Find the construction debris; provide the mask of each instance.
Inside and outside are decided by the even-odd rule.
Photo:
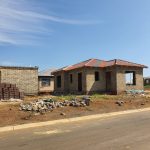
[[[129,94],[135,95],[136,94],[142,94],[143,95],[144,94],[144,90],[137,90],[131,89],[133,90],[126,90],[126,93]]]
[[[60,115],[65,116],[67,114],[63,113],[60,113]]]
[[[23,99],[24,97],[24,93],[19,91],[19,90],[16,86],[15,84],[4,83],[0,83],[0,100],[8,100],[13,98],[14,99]]]
[[[83,96],[82,100],[84,101],[87,106],[91,105],[90,104],[90,100],[91,101],[89,96]]]
[[[119,106],[122,106],[124,103],[124,101],[118,101],[115,103]]]
[[[39,113],[43,114],[48,111],[52,111],[57,108],[69,106],[76,107],[82,107],[89,106],[90,104],[90,99],[88,98],[83,97],[83,99],[82,100],[74,99],[70,100],[72,101],[66,100],[62,102],[59,102],[52,99],[38,100],[34,102],[29,102],[31,103],[25,104],[21,103],[20,106],[20,110],[25,111],[39,112]],[[63,115],[65,114],[60,114]]]
[[[141,105],[145,105],[144,101],[142,104],[141,102]]]

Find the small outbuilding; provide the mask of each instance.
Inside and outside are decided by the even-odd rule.
[[[38,93],[38,67],[24,67],[8,66],[0,66],[0,83],[4,83],[15,84],[18,89],[19,87],[19,91],[21,92],[24,92],[25,95],[37,95]]]
[[[148,67],[147,66],[127,61],[118,59],[116,59],[108,61],[96,59],[90,59],[79,63],[56,70],[52,73],[54,76],[54,92],[57,93],[68,94],[66,93],[79,94],[85,94],[100,93],[104,92],[107,93],[118,94],[132,89],[137,90],[142,90],[144,89],[143,84],[143,69]]]
[[[39,72],[38,78],[39,86],[39,93],[52,93],[54,90],[54,75],[51,74],[52,70],[53,71],[57,69],[49,69]]]

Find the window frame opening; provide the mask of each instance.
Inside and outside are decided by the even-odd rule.
[[[50,78],[41,78],[41,87],[49,87],[50,85],[50,80],[51,82]]]
[[[125,78],[126,84],[127,86],[136,85],[136,72],[134,71],[125,71]]]

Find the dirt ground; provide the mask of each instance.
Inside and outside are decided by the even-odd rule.
[[[119,111],[131,109],[137,109],[141,108],[150,107],[150,97],[148,96],[133,96],[123,95],[117,96],[99,95],[93,95],[95,96],[91,96],[92,103],[91,101],[90,106],[82,107],[73,107],[69,106],[61,108],[54,109],[54,111],[50,112],[46,112],[46,114],[42,115],[36,115],[30,112],[19,111],[19,107],[20,103],[15,103],[1,102],[0,105],[0,127],[4,126],[22,124],[34,122],[46,121],[60,119],[66,118],[77,117],[86,115],[90,115],[99,113],[105,113]],[[27,103],[31,101],[34,101],[40,98],[42,99],[44,98],[48,98],[52,97],[55,99],[60,99],[62,100],[68,98],[66,97],[61,97],[45,96],[42,96],[38,97],[26,97],[23,103]],[[118,101],[124,101],[124,104],[121,106],[115,103]],[[59,114],[64,113],[67,114],[63,116]]]

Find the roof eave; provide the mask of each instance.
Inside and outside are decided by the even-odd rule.
[[[58,70],[51,72],[52,75],[56,74],[54,73],[64,72],[64,70]]]
[[[150,68],[147,66],[143,66],[143,68],[148,69],[146,68]]]
[[[53,77],[55,75],[38,75],[38,77]]]
[[[130,65],[122,65],[116,64],[114,65],[110,65],[113,66],[120,66],[133,67],[143,68],[147,68],[149,67],[144,65],[138,66],[134,65],[136,66],[132,65],[134,66]]]

